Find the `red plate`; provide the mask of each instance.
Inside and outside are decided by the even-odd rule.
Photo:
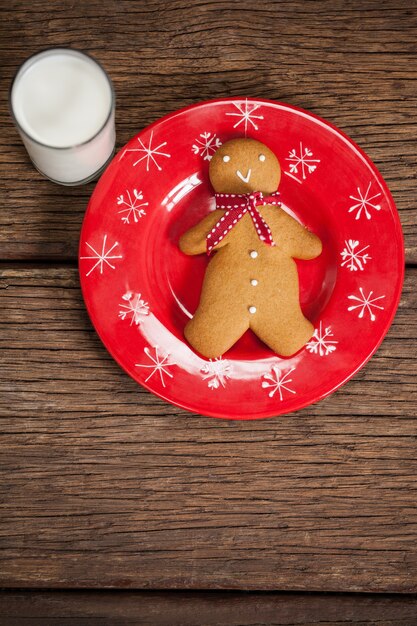
[[[110,353],[127,373],[155,394],[183,408],[214,417],[241,419],[268,417],[300,409],[332,393],[358,371],[374,353],[389,328],[399,302],[404,270],[403,242],[399,218],[390,192],[375,166],[353,142],[332,125],[307,112],[285,104],[265,100],[225,99],[198,104],[164,117],[135,136],[114,159],[96,186],[87,210],[80,239],[79,260],[82,291],[93,324]],[[208,161],[219,144],[244,135],[263,141],[278,155],[283,171],[280,187],[284,207],[321,238],[324,250],[319,259],[298,262],[301,302],[304,313],[315,325],[315,334],[306,347],[290,359],[281,359],[269,350],[249,331],[223,358],[211,361],[199,357],[184,340],[183,328],[197,307],[207,256],[187,257],[178,250],[178,237],[213,208],[213,194],[208,178]]]

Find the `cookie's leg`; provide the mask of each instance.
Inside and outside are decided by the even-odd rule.
[[[256,313],[256,319],[251,321],[251,328],[256,335],[269,347],[280,356],[287,357],[291,356],[300,350],[310,339],[314,332],[314,327],[302,314],[301,310],[297,310],[287,314],[278,313],[271,315],[270,311]]]
[[[215,358],[223,355],[226,351],[232,347],[248,328],[248,323],[247,316],[242,314],[242,307],[238,308],[234,302],[230,301],[223,301],[219,302],[213,302],[208,306],[203,309],[199,306],[193,318],[186,326],[184,332],[186,339],[195,350],[207,358]]]

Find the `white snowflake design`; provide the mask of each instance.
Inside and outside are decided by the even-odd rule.
[[[146,159],[146,171],[149,172],[150,164],[153,163],[160,172],[163,168],[159,165],[157,157],[169,158],[172,156],[165,152],[161,152],[160,149],[167,145],[167,141],[160,143],[157,147],[152,147],[153,137],[153,132],[152,130],[150,137],[147,147],[139,136],[137,139],[141,147],[137,148],[127,149],[123,152],[122,157],[128,152],[132,152],[145,153],[140,158],[133,163],[133,166],[135,166],[142,161]]]
[[[123,320],[130,318],[130,325],[134,324],[139,325],[143,320],[143,318],[149,314],[149,304],[143,300],[140,293],[134,294],[132,292],[128,292],[121,297],[126,302],[119,304],[120,309],[118,316]]]
[[[160,354],[158,346],[154,346],[154,354],[151,353],[151,349],[149,347],[145,347],[144,350],[145,353],[150,360],[152,364],[135,364],[136,367],[148,368],[152,370],[149,375],[145,380],[146,383],[149,380],[157,373],[159,373],[160,378],[162,386],[166,387],[164,376],[169,376],[167,377],[173,378],[173,374],[166,369],[177,364],[169,361],[170,354]]]
[[[369,196],[371,186],[372,182],[370,182],[364,195],[359,186],[357,189],[358,197],[352,195],[348,197],[356,202],[349,208],[348,212],[350,213],[356,211],[356,220],[359,220],[363,212],[369,221],[372,216],[370,210],[371,209],[378,211],[380,211],[382,207],[378,204],[375,204],[373,201],[381,195],[381,193],[377,193],[371,196]]]
[[[376,317],[372,309],[375,308],[383,311],[384,307],[374,303],[386,297],[384,295],[372,298],[373,292],[371,290],[367,296],[365,296],[364,291],[362,287],[359,287],[360,296],[350,295],[348,297],[349,300],[357,301],[358,303],[348,307],[348,311],[359,309],[359,313],[358,318],[363,319],[365,312],[369,313],[370,319],[371,321],[375,321]]]
[[[115,269],[115,266],[109,261],[123,258],[122,255],[111,255],[111,252],[119,245],[117,241],[108,249],[106,251],[107,234],[103,236],[103,240],[101,252],[98,252],[90,243],[86,242],[86,244],[93,254],[89,256],[81,256],[80,259],[86,259],[97,260],[96,262],[90,269],[86,274],[87,278],[96,268],[99,268],[100,274],[103,274],[103,270],[106,265],[110,267],[111,269]]]
[[[288,162],[289,160],[289,172],[285,172],[286,175],[290,176],[299,182],[303,182],[295,175],[300,174],[303,181],[305,180],[307,175],[312,173],[316,170],[318,162],[319,164],[321,159],[310,158],[313,157],[313,152],[308,148],[303,146],[302,142],[300,140],[299,149],[299,153],[297,153],[296,147],[289,151],[289,157],[285,157]]]
[[[201,372],[203,375],[203,380],[208,380],[208,387],[213,390],[218,389],[220,385],[224,388],[229,377],[229,373],[231,368],[229,361],[223,359],[220,357],[209,361],[201,368]]]
[[[320,320],[319,328],[314,331],[313,337],[306,345],[307,350],[311,353],[317,354],[321,357],[326,356],[330,354],[336,350],[336,346],[338,343],[338,341],[329,338],[334,336],[330,326],[326,327],[323,331],[322,324]]]
[[[234,129],[238,127],[242,124],[244,125],[245,136],[246,135],[248,126],[249,123],[253,129],[258,130],[258,124],[253,120],[262,120],[264,119],[263,115],[254,115],[254,112],[258,110],[262,106],[259,104],[249,104],[247,98],[244,103],[233,103],[233,104],[239,112],[227,113],[226,112],[226,116],[230,116],[239,118],[233,127]]]
[[[363,271],[366,264],[372,258],[369,254],[365,252],[369,247],[368,245],[358,250],[357,249],[360,244],[358,240],[345,240],[345,246],[344,250],[340,253],[342,257],[341,267],[347,267],[351,271]]]
[[[133,218],[134,223],[138,223],[139,219],[146,215],[145,209],[142,207],[147,207],[149,203],[140,201],[144,200],[143,192],[133,188],[132,194],[126,189],[126,200],[124,194],[119,195],[117,199],[117,203],[119,207],[126,207],[120,209],[117,213],[122,215],[121,219],[123,223],[130,224],[130,219]]]
[[[214,153],[222,144],[220,140],[214,132],[213,136],[210,132],[205,132],[200,134],[199,138],[196,139],[192,147],[192,151],[196,154],[200,154],[203,158],[203,160],[211,160]]]
[[[281,370],[277,366],[273,366],[270,373],[263,375],[262,388],[269,389],[268,395],[271,399],[277,391],[279,393],[280,401],[282,401],[284,396],[283,390],[296,395],[296,392],[288,386],[293,380],[289,377],[291,373],[296,369],[292,368],[287,372],[283,376]]]

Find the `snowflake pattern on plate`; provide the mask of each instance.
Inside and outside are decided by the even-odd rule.
[[[372,322],[376,320],[376,316],[372,309],[384,310],[384,307],[378,304],[374,304],[378,301],[386,297],[384,295],[372,298],[374,292],[370,291],[366,297],[362,287],[359,287],[360,296],[350,295],[349,294],[348,299],[358,302],[358,304],[355,304],[348,307],[348,311],[353,311],[359,309],[358,319],[363,319],[366,311],[369,315],[370,319]]]
[[[363,271],[366,264],[372,258],[366,251],[370,246],[368,245],[358,250],[357,249],[360,244],[360,241],[350,239],[345,241],[345,246],[344,250],[340,253],[342,257],[341,267],[347,267],[351,271]]]
[[[150,137],[148,145],[145,145],[141,138],[139,136],[137,139],[141,147],[137,148],[126,149],[121,156],[121,159],[127,152],[131,152],[144,153],[141,157],[132,164],[135,166],[142,161],[146,159],[146,171],[149,172],[150,164],[154,164],[160,172],[163,168],[159,165],[157,157],[165,158],[169,158],[172,156],[168,153],[160,151],[160,149],[167,145],[167,141],[160,143],[157,147],[152,147],[153,137],[153,132],[152,130]]]
[[[222,143],[215,133],[205,132],[200,134],[199,138],[195,139],[195,142],[192,147],[193,154],[200,154],[203,160],[211,160],[214,153],[222,144]]]
[[[262,384],[262,388],[269,389],[268,396],[271,398],[278,392],[281,402],[284,398],[284,391],[294,394],[296,394],[296,392],[288,386],[293,381],[289,377],[291,373],[296,369],[292,368],[287,372],[283,375],[281,371],[278,366],[273,366],[270,372],[263,376]]]
[[[149,304],[143,300],[140,293],[134,294],[132,292],[128,292],[121,297],[126,302],[119,304],[119,312],[118,316],[123,320],[130,318],[130,325],[134,324],[139,325],[149,313]]]
[[[351,213],[356,211],[356,215],[355,219],[358,221],[363,213],[367,219],[370,220],[372,216],[370,210],[381,211],[381,206],[373,202],[375,199],[381,196],[381,193],[377,193],[371,196],[369,196],[372,182],[370,182],[367,188],[365,193],[363,194],[359,186],[357,189],[358,197],[351,195],[348,197],[356,202],[349,208],[348,212]]]
[[[242,123],[244,130],[246,137],[247,130],[249,124],[254,130],[258,130],[258,125],[254,120],[262,120],[264,119],[263,115],[253,114],[262,106],[259,104],[249,104],[247,98],[244,103],[233,102],[233,104],[236,108],[238,112],[227,112],[225,116],[229,116],[239,118],[233,126],[234,129],[238,128]]]
[[[123,258],[122,255],[111,254],[119,244],[116,242],[108,249],[106,251],[107,238],[107,234],[103,236],[103,240],[101,252],[99,252],[88,242],[86,242],[86,246],[92,251],[92,255],[88,256],[80,256],[80,260],[96,260],[96,262],[85,275],[88,276],[98,267],[100,274],[103,274],[104,267],[107,265],[112,269],[115,269],[115,265],[113,265],[110,261]]]
[[[159,352],[158,346],[154,346],[154,355],[149,347],[144,347],[144,352],[151,362],[150,364],[142,364],[138,363],[134,365],[137,367],[151,369],[151,372],[145,380],[147,382],[157,373],[159,373],[160,380],[163,387],[166,387],[164,375],[173,378],[173,374],[167,369],[170,367],[177,364],[169,361],[170,354],[163,354]]]
[[[338,341],[329,338],[333,337],[333,333],[331,330],[331,326],[326,327],[323,331],[322,322],[320,320],[319,327],[315,329],[312,339],[306,344],[306,347],[309,352],[313,354],[317,354],[321,357],[326,356],[334,352],[338,343]]]
[[[305,406],[331,393],[358,370],[379,345],[397,308],[403,267],[403,248],[397,210],[377,169],[359,152],[353,143],[325,122],[286,106],[249,98],[242,94],[174,113],[133,137],[114,160],[91,199],[84,222],[79,251],[80,278],[88,310],[109,351],[136,381],[171,402],[194,412],[232,419],[268,417]],[[268,144],[273,134],[286,185],[304,203],[313,202],[309,225],[318,233],[325,222],[335,227],[327,230],[324,254],[312,263],[302,263],[300,282],[305,313],[317,312],[306,347],[288,360],[268,352],[257,342],[239,342],[230,354],[221,355],[229,365],[196,355],[182,334],[184,320],[173,314],[173,297],[181,303],[187,290],[187,304],[199,301],[201,280],[184,282],[184,264],[192,263],[175,248],[164,249],[177,244],[178,214],[201,199],[208,210],[215,209],[207,171],[214,146],[233,137],[253,137]],[[169,273],[161,271],[160,255],[171,254]],[[153,276],[157,284],[143,282],[140,275]],[[156,318],[152,300],[161,296]],[[205,266],[204,258],[195,270],[200,275]],[[164,230],[157,217],[158,212],[164,218]],[[126,350],[126,341],[131,340],[130,350]]]
[[[133,189],[132,195],[127,189],[126,192],[127,199],[124,194],[119,195],[117,199],[117,203],[119,207],[126,207],[120,209],[117,213],[122,215],[121,219],[123,223],[130,224],[130,219],[133,218],[134,223],[138,223],[139,219],[146,215],[145,209],[142,207],[146,207],[150,204],[147,202],[141,202],[144,198],[142,191],[138,191],[137,189]]]
[[[289,171],[283,172],[301,184],[303,180],[306,180],[307,174],[311,174],[316,170],[318,162],[320,164],[320,159],[311,158],[314,156],[312,150],[304,146],[300,140],[299,148],[299,152],[298,154],[296,147],[289,151],[289,155],[285,160],[289,162]]]
[[[223,359],[220,357],[213,360],[208,361],[200,370],[203,375],[203,380],[208,380],[208,387],[213,390],[218,389],[221,385],[224,389],[227,381],[230,377],[229,375],[231,368],[229,361]]]

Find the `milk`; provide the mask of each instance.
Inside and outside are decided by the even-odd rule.
[[[23,141],[30,156],[38,170],[52,180],[65,184],[76,184],[93,178],[112,156],[115,143],[114,116],[114,100],[111,82],[101,66],[88,56],[78,51],[58,48],[42,52],[27,60],[19,70],[12,86],[10,99],[11,109]]]

